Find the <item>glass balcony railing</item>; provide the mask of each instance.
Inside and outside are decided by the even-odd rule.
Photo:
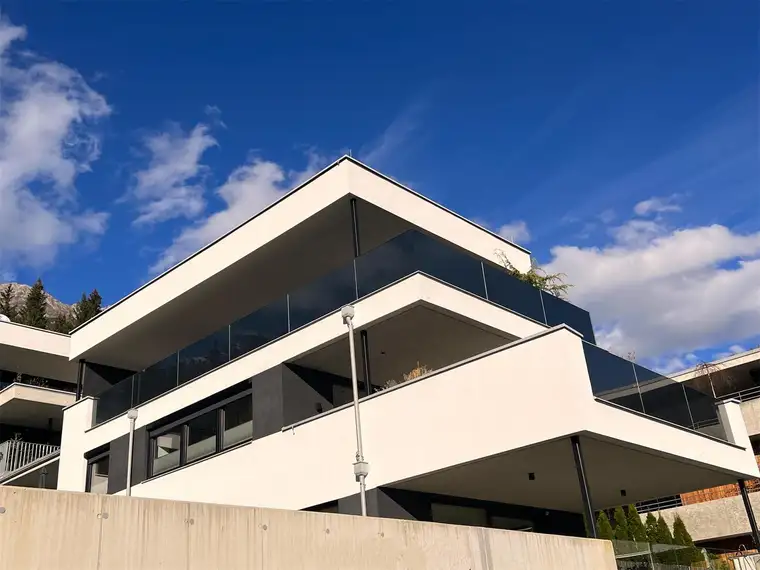
[[[727,439],[720,425],[715,399],[712,394],[706,393],[693,383],[687,382],[678,382],[632,362],[614,355],[592,344],[584,342],[584,353],[594,396],[632,410],[684,427],[723,439]]]
[[[497,266],[481,260],[417,230],[409,230],[309,284],[286,294],[254,312],[115,385],[99,395],[96,411],[96,422],[101,423],[199,376],[276,339],[415,272],[422,272],[539,322],[551,326],[564,323],[581,333],[587,341],[594,342],[594,334],[588,312],[516,279]]]

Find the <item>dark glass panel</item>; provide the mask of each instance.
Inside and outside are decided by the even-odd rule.
[[[96,423],[101,423],[119,415],[124,413],[132,407],[133,403],[133,386],[134,376],[130,376],[114,385],[97,396],[97,401],[95,413],[95,417]]]
[[[294,330],[319,318],[339,308],[356,300],[356,293],[353,263],[334,271],[290,294],[289,298],[290,320],[290,329]]]
[[[173,353],[163,360],[151,366],[138,375],[139,381],[138,402],[143,403],[168,391],[174,388],[178,385],[177,378],[177,353]]]
[[[229,327],[224,328],[179,351],[179,365],[178,380],[180,384],[197,377],[229,361]]]
[[[631,362],[614,355],[592,344],[584,342],[583,347],[589,375],[594,395],[600,398],[637,411],[643,411],[634,374],[633,367]]]
[[[287,297],[283,297],[233,323],[230,328],[231,358],[236,358],[288,333]]]
[[[595,338],[591,321],[590,316],[588,312],[572,304],[549,293],[541,292],[546,316],[546,325],[553,326],[564,323],[583,335],[584,340],[595,344]]]
[[[493,302],[542,323],[545,323],[540,291],[536,288],[510,275],[503,270],[484,263],[484,272],[486,280],[488,299]]]
[[[644,413],[678,425],[692,429],[692,422],[689,407],[681,384],[665,376],[639,365],[634,365],[641,392],[644,405]]]
[[[374,249],[357,259],[357,275],[360,297],[367,295],[416,271],[421,271],[448,283],[485,298],[485,289],[480,261],[450,245],[416,230],[410,230]]]

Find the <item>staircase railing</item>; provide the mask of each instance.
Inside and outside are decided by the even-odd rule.
[[[26,466],[54,454],[60,450],[60,446],[49,444],[44,444],[36,443],[20,440],[8,440],[0,444],[0,480],[1,480],[22,469]]]

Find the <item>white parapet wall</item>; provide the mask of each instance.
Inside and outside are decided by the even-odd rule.
[[[228,570],[341,570],[397,569],[432,570],[616,570],[612,544],[607,541],[400,520],[355,517],[344,515],[237,507],[55,491],[0,487],[0,570],[96,570],[135,570],[161,568],[168,570],[207,570],[213,567]]]

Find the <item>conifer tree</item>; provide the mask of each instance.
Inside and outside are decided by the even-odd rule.
[[[17,317],[18,317],[16,309],[12,304],[13,296],[13,283],[8,283],[0,292],[0,313],[8,317],[12,321],[16,321]]]
[[[74,310],[72,328],[82,325],[101,311],[102,299],[96,288],[88,296],[84,292],[79,302],[75,305]]]
[[[673,537],[670,529],[667,523],[660,513],[657,519],[657,538],[656,543],[662,545],[673,545]],[[675,564],[677,560],[675,552],[672,550],[665,550],[658,555],[659,562],[663,564]]]
[[[73,322],[64,314],[59,314],[55,318],[50,325],[50,330],[58,332],[67,334],[71,332],[74,327]]]
[[[687,548],[678,551],[679,561],[690,563],[702,562],[704,558],[701,551],[695,546],[692,538],[680,516],[676,515],[673,525],[673,540],[674,544],[687,547]]]
[[[651,512],[647,514],[645,526],[645,531],[648,543],[657,543],[658,533],[657,520]]]
[[[597,526],[598,538],[602,539],[611,540],[614,538],[614,535],[611,523],[607,515],[604,511],[600,511],[597,520]]]
[[[632,504],[627,507],[628,533],[629,531],[630,540],[641,543],[647,542],[647,535],[645,527],[635,506]]]
[[[619,506],[615,508],[614,515],[615,526],[614,531],[614,538],[617,540],[623,540],[625,541],[630,540],[630,534],[628,528],[628,522],[622,507]]]
[[[30,289],[21,312],[21,323],[30,326],[43,329],[47,329],[48,321],[46,311],[46,295],[42,281],[39,277],[34,285]]]

